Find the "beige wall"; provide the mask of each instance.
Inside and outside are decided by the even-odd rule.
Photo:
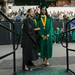
[[[71,1],[71,6],[75,6],[75,1]]]
[[[56,4],[58,6],[70,5],[70,3],[66,0],[58,0]]]

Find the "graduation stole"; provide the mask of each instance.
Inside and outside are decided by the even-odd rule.
[[[34,19],[35,27],[37,24],[37,23],[36,19]]]
[[[46,19],[47,21],[46,15],[42,15],[41,18],[42,23],[44,27],[45,30],[46,24]]]

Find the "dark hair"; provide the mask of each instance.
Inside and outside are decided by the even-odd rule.
[[[28,13],[31,11],[31,8],[27,10],[27,13]],[[26,17],[28,17],[30,15],[28,14],[27,15]]]
[[[40,10],[39,18],[40,20],[42,13],[43,15],[42,11],[42,7]],[[46,14],[45,14],[48,18],[49,16],[47,10],[45,8]]]
[[[31,8],[27,10],[27,12],[28,14],[31,10]]]

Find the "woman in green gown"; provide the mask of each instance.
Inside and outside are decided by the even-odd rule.
[[[48,59],[52,57],[52,51],[53,47],[54,35],[53,23],[53,19],[52,18],[48,16],[47,11],[45,7],[43,7],[42,9],[41,7],[40,14],[38,22],[38,26],[40,27],[39,34],[41,36],[40,45],[41,48],[40,49],[41,58],[43,59],[43,64],[45,65],[49,65]]]

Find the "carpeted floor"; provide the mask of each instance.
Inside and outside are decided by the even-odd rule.
[[[34,69],[31,71],[22,72],[18,72],[17,75],[72,75],[72,73],[66,72],[66,69],[61,68],[49,67],[45,67],[43,68],[38,68]]]

